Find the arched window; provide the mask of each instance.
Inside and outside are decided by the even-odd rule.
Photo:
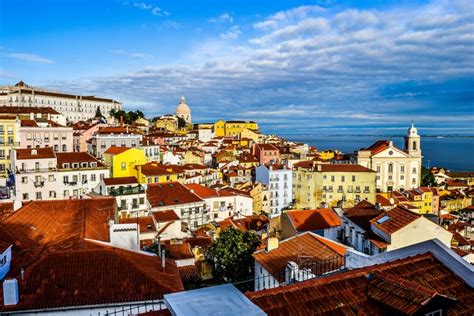
[[[388,166],[388,172],[391,173],[393,172],[393,164],[390,163]]]
[[[413,150],[417,150],[417,145],[416,141],[413,141],[413,147],[412,145]]]

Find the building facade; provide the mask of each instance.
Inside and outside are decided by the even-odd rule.
[[[273,165],[262,165],[256,168],[256,181],[265,184],[269,191],[269,214],[272,216],[277,216],[281,214],[282,209],[289,206],[292,202],[293,198],[293,183],[292,170],[284,165],[275,164]]]
[[[392,141],[378,141],[369,147],[358,151],[356,160],[358,164],[373,170],[377,172],[377,189],[384,192],[395,190],[402,190],[416,188],[420,186],[421,180],[421,165],[422,161],[421,142],[421,137],[418,135],[417,130],[412,123],[405,137],[405,145],[404,150],[397,148]]]
[[[13,86],[6,86],[0,87],[0,106],[21,107],[50,107],[62,114],[66,117],[69,122],[74,122],[91,119],[95,117],[97,109],[100,109],[101,114],[106,118],[110,116],[110,111],[115,110],[117,111],[122,109],[122,104],[112,99],[103,98],[92,96],[86,96],[70,94],[54,91],[47,90],[42,88],[32,87],[21,81]]]

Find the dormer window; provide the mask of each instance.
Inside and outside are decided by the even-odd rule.
[[[95,167],[97,167],[97,163],[96,162],[92,162],[91,161],[90,166],[94,168]]]
[[[63,163],[63,168],[70,168],[70,164],[68,163]]]
[[[77,163],[73,163],[72,166],[74,168],[79,168],[79,164]]]
[[[88,167],[88,166],[87,162],[82,162],[81,165],[81,167],[86,167],[84,168]]]

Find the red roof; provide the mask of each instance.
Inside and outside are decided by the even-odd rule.
[[[182,184],[178,182],[166,182],[168,183],[152,184],[148,185],[147,193],[147,197],[152,207],[156,207],[171,206],[182,204],[203,202],[201,199]]]
[[[351,208],[347,208],[345,211],[344,216],[360,227],[367,231],[369,231],[371,227],[371,220],[376,217],[385,212],[383,210],[377,209],[374,205],[367,201],[363,200]]]
[[[374,155],[390,147],[390,142],[386,140],[381,140],[376,142],[369,147],[362,150],[370,150],[372,155]]]
[[[284,270],[290,260],[301,266],[300,259],[304,257],[306,262],[308,257],[318,267],[320,273],[324,273],[336,270],[344,266],[345,259],[346,247],[342,245],[312,233],[308,232],[282,241],[279,244],[278,248],[268,251],[263,250],[255,252],[253,256],[257,262],[263,266],[267,271],[280,281],[284,281]],[[322,267],[316,263],[327,262],[327,266]],[[305,268],[314,268],[312,266]]]
[[[169,175],[173,174],[182,173],[184,172],[182,166],[161,164],[154,162],[150,162],[148,163],[140,166],[141,173],[148,177],[151,176]]]
[[[177,215],[175,211],[171,210],[162,210],[158,211],[152,212],[152,216],[154,217],[155,221],[159,223],[180,220],[179,216]]]
[[[392,234],[402,228],[421,217],[421,215],[413,212],[400,205],[387,212],[384,212],[378,216],[370,220],[370,223],[382,231],[388,234]],[[386,220],[380,221],[386,216]]]
[[[5,311],[58,308],[72,306],[87,306],[99,304],[109,304],[161,299],[164,294],[182,291],[184,290],[178,270],[172,260],[167,260],[165,271],[161,267],[161,257],[151,256],[116,248],[96,244],[92,242],[86,242],[93,249],[60,251],[41,255],[36,262],[25,269],[25,281],[20,283],[20,304],[7,306],[0,304],[0,310]],[[0,301],[4,300],[2,295]]]
[[[20,149],[16,149],[16,154],[17,159],[48,159],[55,158],[55,154],[52,148],[51,147],[47,147],[45,148],[36,148]]]
[[[138,184],[136,177],[131,176],[133,177],[127,177],[109,178],[104,178],[103,180],[105,185],[109,186],[112,185],[119,185],[134,184]]]
[[[256,146],[257,146],[262,150],[267,150],[278,151],[278,148],[272,144],[266,143],[262,143],[260,144],[256,144]]]
[[[456,304],[447,311],[451,315],[472,315],[474,311],[474,292],[464,281],[431,255],[427,253],[378,265],[348,271],[289,285],[261,291],[246,293],[247,297],[269,315],[313,315],[316,309],[319,314],[332,315],[379,315],[387,313],[387,306],[390,306],[395,313],[402,314],[412,311],[419,310],[420,306],[425,306],[434,298],[442,299],[441,304],[446,307]],[[452,301],[451,297],[457,299],[456,303]]]
[[[108,154],[115,155],[120,154],[132,148],[128,147],[124,147],[110,146],[104,153],[104,154]]]
[[[0,106],[0,113],[17,114],[28,114],[32,113],[47,114],[59,115],[60,113],[52,108],[53,107],[26,107],[4,106]]]
[[[63,168],[63,164],[66,163],[72,164],[73,163],[91,162],[95,162],[97,163],[97,167],[103,167],[104,165],[98,160],[87,152],[64,152],[60,153],[56,153],[58,168]]]
[[[216,190],[204,186],[199,184],[186,184],[186,187],[190,190],[192,190],[194,194],[198,195],[199,197],[204,199],[205,198],[215,197],[219,196]]]
[[[138,224],[140,229],[140,233],[155,232],[156,232],[156,229],[152,216],[146,216],[144,217],[138,217],[132,218],[134,217],[120,219],[120,224]]]
[[[336,227],[341,225],[341,220],[337,214],[333,210],[329,208],[321,208],[323,209],[308,210],[304,210],[290,211],[286,213],[287,216],[293,224],[293,225],[298,232],[313,231]]]
[[[170,258],[176,260],[189,259],[194,257],[193,253],[192,253],[190,245],[188,243],[184,243],[182,244],[168,244],[164,245],[164,247],[168,253]]]

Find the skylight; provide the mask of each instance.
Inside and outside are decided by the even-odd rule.
[[[375,222],[378,224],[381,224],[390,219],[390,216],[386,215],[384,216]]]

